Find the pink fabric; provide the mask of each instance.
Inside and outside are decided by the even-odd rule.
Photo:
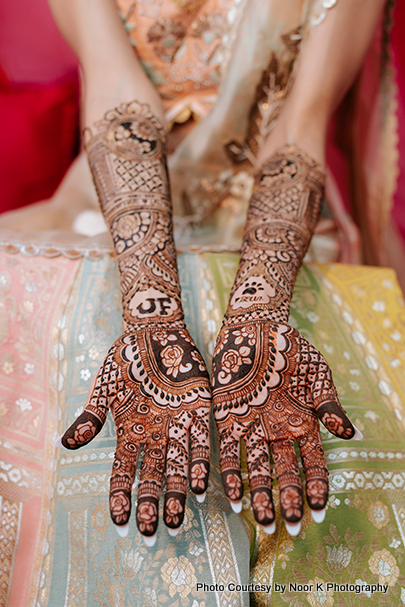
[[[57,29],[48,6],[47,0],[0,0],[0,63],[9,81],[20,83],[53,83],[58,80],[70,77],[75,73],[77,66],[77,60]]]
[[[77,64],[76,59],[59,33],[54,23],[46,0],[3,0],[0,4],[0,81],[9,80],[7,90],[0,88],[2,142],[0,149],[1,182],[0,201],[0,212],[18,207],[51,196],[74,156],[77,143],[78,109],[72,84]],[[405,22],[405,2],[397,2],[393,37],[395,60],[398,75],[399,101],[400,173],[393,211],[393,217],[405,240],[405,41],[400,28]],[[346,208],[348,204],[346,193],[347,169],[337,146],[328,145],[328,159],[338,183]],[[10,82],[41,84],[40,89],[10,88]],[[41,110],[49,115],[46,121],[40,118]],[[20,158],[19,162],[14,162],[16,153]],[[70,80],[70,84],[63,82],[66,78]],[[48,83],[49,88],[41,88]]]
[[[39,86],[7,85],[0,86],[0,125],[1,129],[0,146],[0,212],[11,210],[51,197],[79,149],[79,115],[78,80],[74,78],[67,81]]]
[[[399,148],[399,171],[398,185],[394,200],[394,205],[392,213],[393,218],[399,229],[405,244],[405,39],[404,35],[405,17],[405,4],[403,0],[398,0],[395,13],[395,22],[393,30],[393,41],[394,59],[397,75],[398,94]]]
[[[1,0],[0,7],[0,212],[11,210],[51,197],[78,151],[79,143],[79,114],[77,60],[57,29],[46,0]]]
[[[7,466],[3,468],[0,480],[0,491],[3,501],[8,499],[14,527],[8,532],[6,562],[13,562],[13,585],[7,602],[8,607],[19,607],[34,604],[42,569],[51,495],[54,487],[53,464],[55,455],[54,438],[58,434],[57,429],[60,411],[59,394],[61,383],[56,351],[61,361],[64,355],[60,353],[59,334],[55,330],[65,311],[66,302],[81,262],[60,257],[52,258],[2,254],[0,258],[0,271],[5,305],[2,310],[0,357],[0,371],[2,378],[0,405],[0,431],[4,447],[7,440],[10,446],[7,450]],[[4,589],[0,589],[0,602],[3,606]]]

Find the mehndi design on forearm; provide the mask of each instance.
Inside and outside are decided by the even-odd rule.
[[[279,322],[288,322],[289,308],[295,280],[319,217],[323,199],[324,183],[324,174],[315,161],[294,146],[285,146],[265,164],[256,177],[254,192],[250,203],[241,253],[241,259],[225,318],[237,317],[238,323],[242,318],[248,320],[270,319]]]
[[[117,256],[123,301],[123,316],[127,327],[143,327],[170,322],[171,327],[184,327],[172,224],[172,209],[166,161],[166,130],[147,105],[133,102],[121,106],[107,113],[104,119],[95,125],[98,133],[94,135],[87,129],[86,150],[103,213],[110,230]]]
[[[112,236],[117,254],[123,301],[123,313],[127,332],[114,343],[99,372],[89,402],[84,411],[64,435],[62,442],[67,448],[74,449],[86,444],[102,429],[109,408],[114,416],[117,432],[117,446],[110,486],[110,514],[117,526],[128,523],[131,507],[131,490],[134,482],[138,457],[144,445],[144,453],[140,476],[136,517],[139,529],[144,536],[155,534],[158,522],[158,503],[166,468],[167,488],[165,497],[164,518],[167,527],[176,528],[183,522],[188,474],[189,440],[191,455],[190,486],[196,494],[203,494],[207,489],[209,469],[209,433],[210,387],[205,364],[184,325],[172,228],[171,204],[166,163],[166,131],[147,105],[132,102],[108,112],[104,119],[95,125],[96,135],[88,131],[86,147],[101,206]]]
[[[328,474],[319,434],[318,417],[335,436],[352,439],[355,431],[340,406],[329,367],[321,354],[287,323],[293,286],[318,218],[323,198],[324,175],[315,162],[294,146],[286,146],[271,158],[258,174],[253,195],[250,203],[239,268],[215,351],[213,369],[214,412],[220,435],[222,477],[227,495],[233,502],[241,499],[243,490],[240,472],[239,444],[241,437],[245,439],[253,510],[257,521],[266,527],[274,522],[274,507],[272,502],[269,445],[279,485],[282,516],[291,524],[302,519],[303,501],[300,474],[294,450],[294,438],[299,443],[306,480],[306,492],[309,505],[314,510],[324,509],[328,495]]]

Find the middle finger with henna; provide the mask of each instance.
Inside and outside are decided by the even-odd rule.
[[[261,415],[255,422],[250,425],[244,438],[246,444],[247,460],[252,508],[254,516],[257,522],[261,524],[267,533],[273,533],[275,529],[274,521],[275,517],[274,507],[272,498],[270,458],[267,439],[262,424]]]
[[[294,448],[294,438],[286,438],[271,442],[270,447],[280,492],[280,501],[281,513],[286,523],[287,529],[290,533],[299,532],[299,527],[293,527],[302,520],[303,512],[303,492],[298,463]]]

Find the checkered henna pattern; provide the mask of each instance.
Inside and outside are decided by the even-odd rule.
[[[165,475],[166,485],[164,520],[167,526],[176,529],[183,522],[188,479],[193,492],[200,495],[207,490],[209,470],[209,416],[211,401],[209,379],[204,362],[184,324],[172,226],[172,212],[166,162],[166,130],[147,105],[135,101],[112,110],[86,134],[86,150],[104,216],[109,226],[116,253],[122,293],[125,333],[113,344],[98,373],[94,387],[84,411],[63,435],[62,444],[69,449],[76,449],[88,443],[101,430],[110,409],[115,421],[117,436],[117,445],[110,485],[110,512],[115,525],[126,525],[131,513],[131,492],[135,477],[138,458],[143,447],[143,459],[140,474],[136,518],[139,531],[146,536],[154,536],[158,523],[158,503]]]
[[[306,481],[306,497],[311,510],[323,510],[328,499],[328,472],[320,439],[318,419],[336,436],[346,439],[353,438],[355,430],[340,405],[329,366],[321,354],[288,324],[289,309],[294,283],[317,221],[323,199],[324,175],[315,162],[295,146],[285,146],[272,157],[258,173],[249,209],[239,267],[223,324],[217,340],[213,364],[213,384],[214,413],[219,432],[222,476],[226,494],[231,501],[240,501],[243,491],[239,458],[240,439],[245,439],[253,512],[257,521],[264,526],[272,525],[275,517],[271,488],[270,453],[278,481],[282,516],[289,523],[297,523],[303,517],[303,492],[298,464],[294,449],[294,440],[298,442]]]

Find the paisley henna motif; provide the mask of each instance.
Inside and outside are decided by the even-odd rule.
[[[148,107],[135,101],[108,112],[104,119],[95,125],[95,134],[88,130],[86,147],[90,165],[104,215],[109,225],[117,256],[123,300],[123,315],[126,327],[124,335],[114,343],[98,373],[95,385],[84,411],[63,436],[62,443],[67,449],[76,449],[88,443],[101,430],[110,409],[115,421],[117,436],[117,446],[110,484],[110,510],[113,521],[118,525],[125,525],[129,520],[131,509],[131,492],[135,477],[138,458],[143,447],[136,518],[139,530],[145,536],[155,535],[158,522],[158,504],[165,473],[167,481],[164,520],[169,527],[176,528],[183,522],[188,477],[189,443],[191,454],[190,482],[192,490],[199,495],[207,490],[209,470],[209,416],[211,395],[208,376],[204,362],[184,325],[172,227],[172,213],[166,163],[166,130]]]
[[[352,438],[356,432],[340,406],[329,367],[322,355],[293,328],[287,324],[293,286],[316,223],[322,203],[324,175],[315,162],[294,146],[286,146],[270,159],[258,174],[254,192],[250,203],[239,268],[214,354],[213,373],[214,414],[219,429],[222,476],[226,494],[232,502],[242,498],[239,449],[240,439],[245,439],[253,510],[256,520],[264,526],[271,525],[275,516],[271,493],[270,453],[278,481],[282,516],[289,523],[299,522],[303,514],[303,494],[299,468],[294,449],[294,439],[298,443],[305,475],[307,500],[313,511],[325,508],[328,495],[328,472],[320,440],[318,418],[335,435],[345,439]]]

